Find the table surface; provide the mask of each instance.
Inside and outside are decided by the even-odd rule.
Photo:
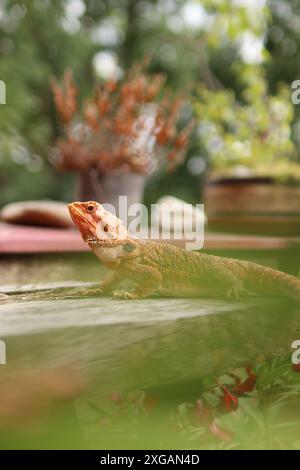
[[[89,250],[89,247],[82,240],[79,233],[75,230],[71,229],[59,229],[16,225],[0,223],[0,254],[23,253],[72,252],[79,252]],[[300,237],[276,237],[232,234],[214,233],[206,232],[204,242],[204,250],[286,250],[297,247],[300,248]],[[161,241],[174,244],[178,246],[184,247],[186,240],[175,240],[170,239]]]

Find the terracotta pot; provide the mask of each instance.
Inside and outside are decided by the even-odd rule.
[[[205,209],[208,219],[209,227],[214,230],[220,231],[275,235],[300,235],[300,187],[280,184],[276,183],[270,178],[222,178],[207,181],[204,188],[204,199]]]
[[[79,174],[77,180],[77,187],[76,191],[78,199],[83,201],[94,200],[103,204],[104,203],[113,205],[118,213],[119,196],[127,196],[128,200],[128,206],[134,203],[141,203],[143,200],[144,189],[146,179],[145,175],[139,173],[115,171],[105,175],[101,175],[97,170],[93,169],[83,173]]]

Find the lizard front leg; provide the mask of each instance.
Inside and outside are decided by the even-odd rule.
[[[47,293],[43,293],[48,297],[54,295],[55,300],[56,299],[69,297],[74,298],[83,298],[87,297],[100,296],[110,292],[117,287],[121,280],[119,274],[115,272],[109,275],[100,283],[96,285],[91,287],[87,287],[61,288],[57,288]]]
[[[103,293],[102,294],[111,292],[119,285],[122,280],[122,276],[117,272],[115,272],[105,278],[101,283],[99,287],[99,293]]]
[[[128,277],[134,280],[137,284],[136,288],[132,291],[117,291],[113,292],[113,297],[119,299],[130,300],[147,298],[156,293],[160,284],[162,280],[162,276],[160,272],[154,268],[150,266],[144,265],[128,264],[126,268],[126,272]]]
[[[95,286],[88,289],[84,288],[82,288],[76,292],[74,292],[78,295],[91,296],[95,296],[102,295],[108,293],[112,291],[118,286],[122,279],[121,278],[119,273],[115,272],[113,272],[113,273],[107,276],[100,284]]]

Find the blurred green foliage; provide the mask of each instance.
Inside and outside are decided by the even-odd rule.
[[[242,69],[238,68],[240,80],[246,83],[242,93],[242,102],[237,100],[234,92],[225,89],[212,91],[200,86],[198,91],[199,99],[194,107],[201,120],[198,131],[201,141],[205,147],[212,169],[212,175],[221,176],[254,176],[271,177],[280,182],[287,183],[300,181],[300,166],[297,160],[297,148],[291,138],[291,131],[294,115],[293,105],[290,99],[290,89],[283,84],[276,95],[269,95],[267,85],[261,66],[244,65]]]
[[[234,15],[230,15],[232,2],[224,2],[224,14],[214,16],[212,28],[213,34],[208,34],[207,42],[217,48],[224,43],[224,32],[226,32],[226,43],[234,45],[240,43],[240,59],[237,59],[229,66],[235,85],[232,89],[226,88],[219,81],[213,89],[204,84],[198,87],[197,100],[195,107],[200,122],[198,133],[213,173],[217,176],[254,176],[273,177],[276,181],[289,182],[300,181],[300,166],[298,162],[298,150],[291,136],[294,119],[294,107],[290,97],[291,93],[288,85],[281,82],[274,87],[274,93],[271,95],[270,86],[266,78],[266,65],[273,60],[265,46],[263,38],[271,19],[271,10],[261,1],[258,6],[245,7],[245,2],[239,2]],[[208,5],[218,6],[218,2],[207,1]]]
[[[57,175],[47,160],[50,147],[60,130],[49,86],[49,78],[53,75],[60,77],[68,66],[72,68],[83,97],[88,94],[93,84],[113,68],[120,72],[147,54],[151,57],[150,71],[167,73],[167,85],[175,92],[189,86],[199,97],[199,90],[207,90],[198,104],[199,121],[208,119],[203,114],[212,113],[213,107],[227,106],[221,113],[233,113],[231,119],[245,119],[237,132],[230,131],[226,136],[226,148],[241,140],[244,146],[247,140],[254,138],[253,152],[258,157],[265,153],[267,166],[275,145],[275,139],[257,148],[256,132],[272,122],[272,113],[268,113],[269,106],[283,105],[285,110],[279,124],[273,128],[286,133],[286,138],[280,149],[285,157],[294,151],[287,129],[293,119],[288,90],[290,83],[300,77],[300,27],[300,6],[297,0],[201,0],[25,0],[21,1],[3,0],[0,5],[0,77],[7,85],[7,105],[0,105],[0,178],[1,190],[0,205],[14,200],[38,198],[72,199],[72,179],[67,175]],[[194,202],[199,201],[199,181],[203,176],[210,153],[196,131],[192,140],[187,163],[171,176],[156,174],[149,182],[145,200],[150,202],[167,192]],[[247,102],[245,108],[239,106],[251,84],[242,81],[243,76],[256,79],[251,100]],[[259,129],[250,130],[244,135],[251,113],[259,113]],[[216,124],[222,134],[222,130],[218,117]],[[283,81],[288,87],[277,87]],[[255,86],[265,87],[261,92]],[[209,97],[209,105],[203,105]]]

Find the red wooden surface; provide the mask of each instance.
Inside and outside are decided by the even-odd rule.
[[[2,223],[0,226],[0,253],[33,253],[54,252],[77,251],[82,251],[90,249],[84,243],[76,230],[34,227],[28,226],[6,224]]]
[[[33,227],[0,223],[0,253],[35,253],[58,252],[77,252],[89,250],[88,246],[84,244],[79,234],[76,230]],[[242,250],[285,250],[295,246],[300,247],[300,238],[251,236],[240,235],[216,234],[207,233],[205,237],[204,249],[211,250],[235,249]],[[170,242],[183,247],[186,240],[166,240],[166,242]]]

